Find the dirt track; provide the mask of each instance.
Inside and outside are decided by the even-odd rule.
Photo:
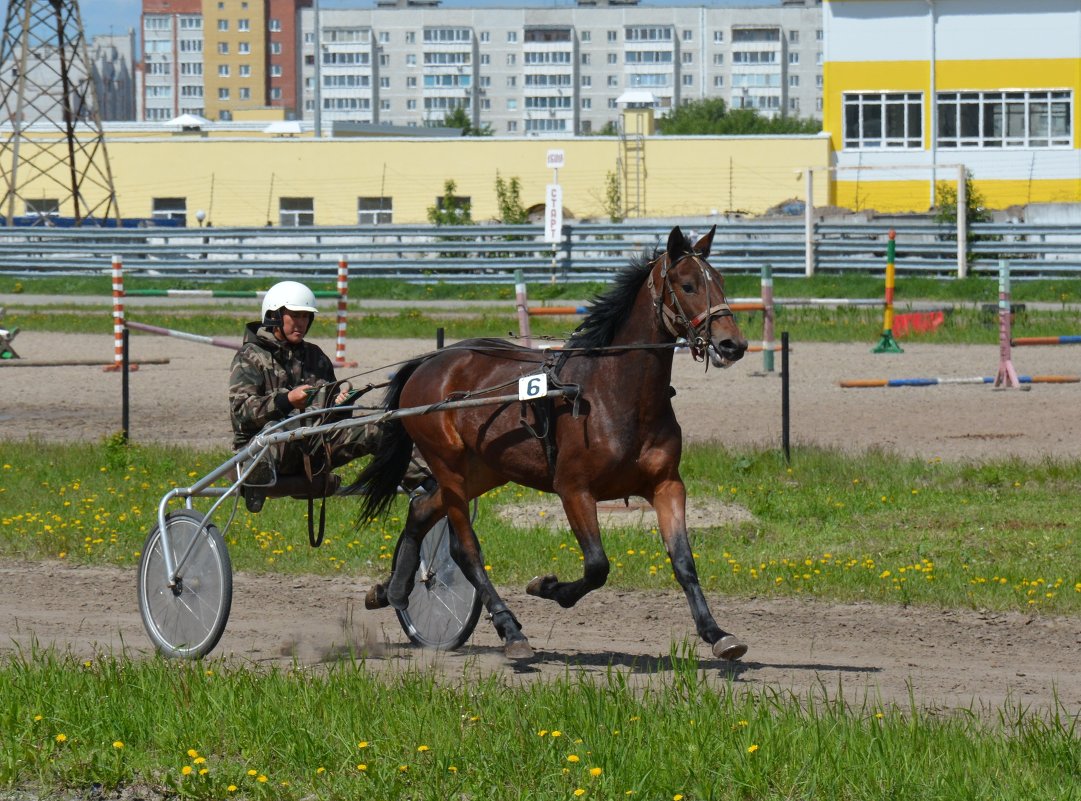
[[[867,691],[904,704],[910,688],[924,704],[998,706],[1005,700],[1046,708],[1056,697],[1070,713],[1081,712],[1081,620],[777,600],[710,598],[720,624],[748,639],[751,649],[743,663],[733,667],[710,659],[704,646],[698,650],[710,675],[749,684],[835,691],[839,680],[852,698]],[[233,613],[216,655],[275,662],[294,654],[307,663],[329,658],[343,645],[362,644],[375,670],[435,660],[457,675],[467,665],[504,672],[512,681],[562,673],[567,662],[602,671],[610,662],[637,673],[666,668],[670,643],[694,637],[683,596],[598,591],[570,611],[525,595],[523,588],[506,588],[506,596],[538,652],[536,659],[509,671],[490,625],[482,621],[472,642],[459,653],[431,656],[409,647],[392,613],[362,610],[366,582],[345,578],[240,576],[235,581]],[[797,345],[792,354],[792,442],[856,449],[879,447],[926,459],[975,460],[1010,454],[1024,459],[1081,458],[1077,385],[1038,385],[1029,392],[1000,392],[981,386],[843,390],[836,385],[840,378],[994,375],[998,348],[907,345],[904,356],[870,355],[870,345]],[[136,609],[134,576],[130,571],[0,562],[0,650],[32,639],[89,654],[96,645],[144,652],[149,648]],[[131,376],[132,439],[225,447],[228,442],[225,389],[230,351],[151,336],[133,336],[133,360],[169,357],[169,365],[147,364]],[[0,366],[0,437],[69,441],[98,439],[120,428],[120,378],[95,366],[55,368]],[[678,414],[689,439],[715,439],[733,445],[780,445],[780,379],[753,375],[763,360],[754,353],[730,370],[704,372],[686,356],[678,358],[674,380]],[[110,338],[26,333],[19,335],[19,351],[27,361],[64,358],[106,363],[113,357]],[[1025,374],[1080,373],[1079,352],[1066,348],[1033,348],[1014,352],[1016,368]],[[370,366],[385,365],[429,348],[429,342],[350,341],[348,356]]]

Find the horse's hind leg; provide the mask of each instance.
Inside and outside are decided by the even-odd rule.
[[[685,485],[677,478],[662,482],[651,499],[657,513],[660,532],[670,559],[676,579],[684,590],[699,635],[712,646],[713,654],[722,659],[736,660],[743,656],[747,649],[746,645],[735,636],[726,632],[719,627],[711,613],[700,585],[693,555],[689,542],[685,519],[686,498]]]
[[[447,516],[458,547],[452,547],[452,555],[465,576],[478,591],[498,633],[504,642],[504,654],[513,660],[533,657],[533,651],[516,618],[495,590],[485,570],[478,540],[469,518],[467,503],[448,505]]]
[[[582,553],[584,565],[583,578],[570,582],[560,582],[554,574],[534,578],[527,587],[527,593],[540,597],[555,600],[564,608],[572,607],[587,593],[604,585],[609,574],[610,564],[601,541],[599,523],[596,510],[596,500],[590,494],[563,495],[563,506]]]
[[[370,589],[365,600],[366,609],[376,609],[390,605],[397,609],[405,609],[414,586],[416,573],[419,566],[420,545],[424,537],[438,520],[437,491],[416,497],[411,501],[404,528],[400,535],[395,554],[394,567],[391,577],[386,583],[379,583]]]

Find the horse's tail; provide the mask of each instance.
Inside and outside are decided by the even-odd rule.
[[[349,488],[349,493],[362,493],[365,497],[360,514],[361,521],[382,517],[388,510],[409,467],[414,442],[398,418],[382,422],[378,450]],[[424,359],[419,359],[403,365],[390,381],[382,405],[384,409],[391,411],[400,408],[400,397],[405,384]]]

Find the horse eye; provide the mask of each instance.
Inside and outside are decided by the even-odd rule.
[[[684,283],[681,288],[682,288],[683,292],[688,293],[694,293],[694,286],[688,283]]]

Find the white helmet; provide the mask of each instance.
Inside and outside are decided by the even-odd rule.
[[[265,293],[262,304],[263,326],[280,324],[280,320],[271,324],[267,314],[274,313],[283,308],[298,312],[310,312],[314,315],[317,312],[314,293],[305,285],[294,281],[283,281],[274,285]]]

